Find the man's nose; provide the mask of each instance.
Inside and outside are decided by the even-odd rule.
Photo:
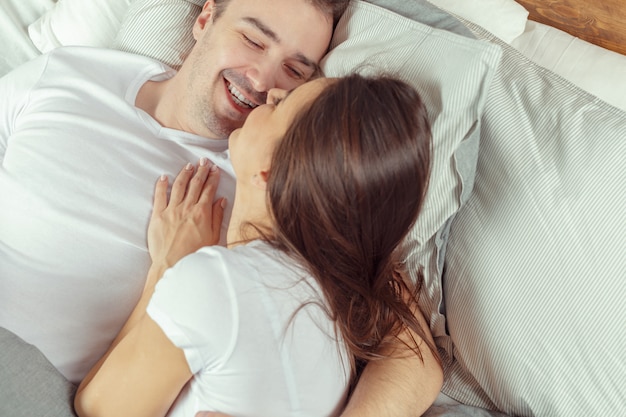
[[[272,62],[265,60],[257,63],[257,64],[250,68],[247,74],[252,86],[256,91],[263,92],[267,92],[276,86],[276,78],[280,68]]]

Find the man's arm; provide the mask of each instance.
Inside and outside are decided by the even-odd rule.
[[[351,397],[348,404],[341,417],[419,417],[432,405],[440,390],[443,382],[443,371],[438,361],[422,341],[420,345],[423,361],[413,352],[408,350],[401,342],[397,340],[395,348],[398,352],[404,352],[399,355],[392,354],[391,358],[368,362]]]
[[[412,345],[411,335],[407,329],[386,352],[381,352],[391,357],[385,359],[372,361],[367,364],[349,401],[341,417],[417,417],[422,415],[434,402],[441,388],[443,381],[443,372],[438,360],[422,340],[415,333],[413,336],[419,345],[423,361],[402,342]],[[434,345],[430,331],[421,313],[417,312],[416,317],[430,341]],[[201,412],[194,417],[230,417],[221,413]]]

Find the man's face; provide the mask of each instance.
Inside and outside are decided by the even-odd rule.
[[[271,170],[270,164],[276,145],[282,140],[298,114],[306,109],[324,90],[335,79],[329,78],[317,78],[290,91],[275,89],[269,91],[266,105],[262,105],[255,109],[246,120],[243,127],[232,132],[229,138],[229,146],[231,161],[238,181],[249,181],[261,171]]]
[[[258,105],[265,103],[267,91],[273,87],[290,90],[305,82],[315,71],[318,63],[326,51],[332,35],[332,18],[324,14],[305,0],[231,0],[222,14],[215,20],[212,15],[213,0],[208,0],[194,27],[194,36],[197,42],[181,71],[187,74],[187,92],[190,108],[189,126],[184,129],[201,135],[225,139],[234,129],[241,127],[248,114]]]

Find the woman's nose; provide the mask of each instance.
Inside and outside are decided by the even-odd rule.
[[[267,97],[266,104],[278,104],[287,94],[287,90],[285,90],[278,88],[271,88],[268,92]]]

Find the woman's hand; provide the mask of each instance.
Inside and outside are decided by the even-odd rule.
[[[219,242],[221,224],[223,217],[225,202],[224,197],[214,202],[215,194],[219,181],[219,171],[215,165],[210,164],[206,158],[202,158],[196,171],[191,163],[187,164],[178,175],[173,184],[168,203],[167,192],[168,180],[166,176],[162,176],[158,181],[155,188],[154,206],[148,229],[148,246],[153,265],[157,264],[167,268],[174,264],[183,257],[195,251],[204,246],[214,245]]]

